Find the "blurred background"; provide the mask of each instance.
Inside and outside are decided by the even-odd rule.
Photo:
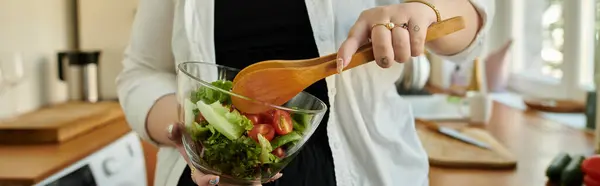
[[[12,66],[5,63],[13,63],[16,59],[23,67],[24,75],[4,73],[7,79],[19,79],[18,83],[5,88],[2,103],[11,102],[13,111],[3,106],[0,115],[27,112],[47,104],[56,103],[66,100],[65,84],[59,80],[57,66],[57,52],[68,50],[97,50],[101,52],[98,71],[100,80],[99,93],[101,99],[115,99],[116,95],[114,79],[120,70],[123,51],[128,42],[130,29],[135,13],[138,0],[106,0],[102,1],[88,0],[2,0],[0,6],[0,55],[5,71],[11,71]],[[587,0],[566,3],[562,0],[544,0],[512,1],[496,1],[496,16],[486,43],[486,50],[480,58],[484,59],[491,52],[500,48],[512,38],[513,42],[501,64],[501,78],[508,88],[523,93],[547,97],[576,99],[584,101],[587,90],[594,89],[593,75],[598,65],[594,65],[594,45],[598,42],[596,18],[597,1]],[[430,77],[426,79],[428,83],[443,87],[449,87],[451,83],[451,75],[457,68],[453,62],[439,60],[432,56]],[[471,73],[472,63],[459,62],[459,71],[468,78]]]

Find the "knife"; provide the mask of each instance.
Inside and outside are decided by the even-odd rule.
[[[448,136],[453,138],[476,146],[485,149],[490,149],[490,146],[487,144],[471,137],[467,136],[452,128],[440,126],[438,124],[431,122],[418,119],[417,120],[418,122],[424,124],[427,128]]]

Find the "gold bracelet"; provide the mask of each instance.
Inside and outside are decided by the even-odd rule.
[[[412,3],[410,2],[420,3],[428,6],[435,12],[437,20],[437,22],[441,22],[441,18],[440,14],[438,10],[434,5],[423,0],[407,0],[403,2],[406,3]]]

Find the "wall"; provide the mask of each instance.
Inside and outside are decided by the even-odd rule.
[[[0,51],[15,52],[21,52],[23,56],[25,67],[26,79],[23,84],[10,91],[5,95],[0,97],[0,116],[5,116],[11,114],[11,110],[15,109],[21,112],[33,110],[43,105],[51,103],[56,103],[66,99],[65,85],[59,81],[56,75],[56,52],[60,50],[73,49],[75,41],[73,37],[73,25],[70,21],[71,17],[71,12],[69,11],[73,5],[69,0],[0,0]]]
[[[101,99],[117,99],[115,80],[122,67],[123,53],[129,42],[131,28],[138,2],[138,0],[79,0],[79,47],[82,49],[99,49],[102,51],[99,68],[100,74],[100,93]]]

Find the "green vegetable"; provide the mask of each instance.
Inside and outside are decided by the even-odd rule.
[[[191,100],[194,104],[195,103],[201,100],[205,102],[207,104],[211,104],[218,101],[224,104],[229,105],[231,104],[231,99],[229,94],[225,92],[216,89],[212,89],[208,87],[202,86],[196,92],[192,92],[191,96]],[[210,84],[226,91],[230,91],[232,89],[233,85],[234,84],[230,81],[224,80],[218,80],[213,82]]]
[[[184,125],[188,127],[192,126],[195,120],[195,116],[198,114],[193,111],[197,110],[196,106],[191,100],[186,98],[184,101],[184,121]]]
[[[297,120],[292,119],[293,127],[294,130],[299,132],[302,133],[306,130],[305,129],[304,125],[302,125],[296,121]]]
[[[260,145],[261,151],[260,157],[259,159],[262,163],[266,164],[270,163],[274,163],[279,159],[271,153],[273,150],[268,140],[261,135],[263,134],[258,134],[257,137]]]
[[[292,132],[288,134],[285,134],[287,135],[277,137],[271,141],[272,150],[273,149],[274,149],[282,146],[289,143],[295,142],[302,139],[302,136],[296,132]]]
[[[308,114],[296,113],[292,113],[291,115],[294,122],[294,129],[302,133],[308,128],[310,127],[311,123],[312,116]]]
[[[280,159],[271,153],[275,146],[280,146],[293,144],[303,137],[297,132],[293,132],[287,135],[277,137],[271,144],[263,135],[258,135],[258,143],[246,135],[246,133],[254,127],[252,122],[238,111],[232,108],[230,95],[225,92],[205,87],[201,87],[191,93],[190,98],[184,101],[184,121],[186,125],[186,129],[194,141],[201,142],[203,148],[200,161],[205,166],[222,174],[244,179],[257,179],[263,173],[277,170],[288,163],[291,159]],[[233,85],[231,81],[219,80],[211,83],[213,86],[218,87],[226,91],[230,91]],[[306,117],[297,116],[298,121],[294,121],[294,125],[302,126],[303,129],[310,125],[310,116]],[[196,119],[200,114],[205,119],[197,123]]]
[[[581,186],[583,183],[584,174],[581,168],[581,164],[585,159],[585,157],[580,155],[578,156],[574,156],[570,162],[565,168],[562,172],[561,177],[561,185],[564,186]]]
[[[258,144],[248,137],[243,136],[235,140],[231,140],[227,138],[215,131],[208,139],[203,141],[204,153],[202,158],[207,164],[212,166],[211,168],[224,174],[242,178],[253,179],[260,173],[260,169],[256,168],[262,163],[259,160],[262,150],[258,145]]]
[[[202,115],[215,130],[222,134],[229,139],[232,140],[238,139],[246,130],[251,130],[253,126],[251,121],[247,118],[236,111],[230,112],[228,108],[224,107],[219,101],[215,102],[209,105],[206,104],[202,101],[197,101],[196,105]]]
[[[546,171],[546,175],[551,182],[556,182],[561,180],[561,175],[566,166],[570,163],[571,159],[571,157],[566,153],[560,153],[552,160]]]
[[[208,135],[209,132],[213,133],[215,133],[210,131],[214,131],[214,128],[206,123],[208,122],[203,122],[203,124],[198,124],[200,123],[193,122],[193,124],[189,126],[187,126],[187,130],[193,140],[197,141]]]

